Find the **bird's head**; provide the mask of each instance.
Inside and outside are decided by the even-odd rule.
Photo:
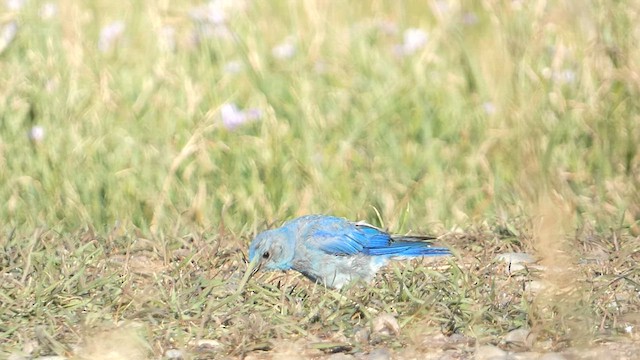
[[[295,240],[290,232],[283,228],[279,228],[263,232],[257,235],[252,242],[249,249],[249,262],[256,265],[255,272],[261,269],[270,270],[289,270],[292,266],[292,262],[295,250]]]

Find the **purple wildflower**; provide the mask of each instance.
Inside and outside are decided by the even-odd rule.
[[[13,11],[17,11],[23,8],[26,3],[26,0],[5,0],[5,4],[8,10]]]
[[[11,21],[0,28],[0,54],[12,43],[16,36],[18,31],[18,25],[16,21]]]
[[[34,143],[39,143],[44,139],[45,133],[44,127],[37,125],[35,125],[29,130],[28,135],[29,140],[33,142]]]
[[[234,130],[240,126],[244,124],[259,120],[262,116],[262,112],[258,109],[240,110],[235,104],[231,103],[226,103],[221,106],[220,113],[223,125],[229,130]]]
[[[176,49],[176,33],[175,28],[169,25],[165,25],[159,30],[158,39],[158,45],[161,50],[168,53],[174,52]]]
[[[194,8],[189,11],[189,15],[195,26],[195,29],[192,36],[194,44],[199,44],[203,39],[214,38],[231,38],[231,32],[226,24],[228,16],[227,14],[229,6],[221,1],[211,1],[205,5],[199,6]]]
[[[403,36],[403,43],[401,48],[402,54],[406,55],[410,55],[415,53],[426,45],[428,38],[428,34],[424,30],[416,28],[411,28],[404,31]]]
[[[244,66],[244,65],[241,61],[237,60],[233,60],[228,62],[224,65],[224,72],[230,74],[235,74],[239,73],[243,70]]]
[[[56,4],[50,2],[46,2],[48,3],[43,4],[40,9],[39,12],[40,17],[44,20],[48,20],[54,18],[58,12],[58,8]]]
[[[111,50],[116,42],[121,38],[123,33],[125,29],[125,25],[123,21],[118,20],[111,23],[103,27],[100,32],[98,44],[98,48],[101,52],[105,53]]]
[[[295,54],[297,50],[296,45],[292,37],[287,37],[283,42],[273,47],[272,51],[272,55],[277,59],[282,60],[286,60],[292,58]]]
[[[496,107],[493,102],[489,101],[487,101],[482,104],[482,107],[484,111],[487,115],[491,115],[495,114],[497,110]]]

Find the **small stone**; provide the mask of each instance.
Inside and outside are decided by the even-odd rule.
[[[355,329],[354,336],[354,340],[359,343],[368,343],[370,337],[371,331],[369,328],[363,327],[365,328],[361,328]]]
[[[535,340],[535,336],[531,332],[529,329],[524,328],[520,328],[511,331],[504,336],[503,341],[507,344],[505,345],[523,348],[531,348]]]
[[[210,339],[203,339],[195,341],[195,346],[202,349],[215,349],[222,348],[223,346],[219,341]]]
[[[392,314],[385,313],[378,316],[372,320],[372,328],[373,332],[380,335],[387,336],[393,335],[398,336],[400,333],[400,327],[396,319]]]
[[[457,360],[464,359],[463,355],[461,354],[466,354],[469,352],[459,350],[457,349],[448,349],[443,351],[443,352],[428,358],[426,359],[449,360]]]
[[[513,252],[509,253],[503,253],[499,254],[494,258],[498,261],[514,264],[526,264],[535,263],[536,259],[533,255],[526,253],[518,253]]]
[[[624,323],[627,325],[636,326],[640,326],[640,312],[629,312],[619,316],[619,322]]]
[[[364,359],[369,360],[390,360],[391,358],[391,352],[386,348],[379,348],[372,351],[366,356],[365,355]]]
[[[513,353],[509,355],[509,360],[539,360],[541,355],[540,353],[536,352],[520,352],[516,353]]]
[[[27,341],[24,345],[23,350],[25,353],[30,355],[34,353],[34,352],[38,347],[39,346],[37,341],[33,340],[29,340],[31,341]]]
[[[526,265],[534,263],[536,260],[532,255],[525,253],[503,253],[496,256],[494,260],[506,263],[509,265],[509,272],[515,272],[526,269]]]
[[[491,345],[485,345],[477,348],[475,354],[475,360],[508,360],[508,353],[495,346]]]
[[[539,360],[567,360],[567,358],[563,355],[559,353],[552,352],[550,353],[546,353],[537,359]]]
[[[182,350],[178,349],[167,349],[169,350],[165,351],[165,357],[169,359],[183,359],[184,357],[184,353]]]
[[[529,292],[534,295],[539,293],[543,290],[544,290],[546,286],[542,281],[537,280],[533,280],[526,283],[525,284],[525,291]]]
[[[28,360],[31,358],[30,355],[29,355],[22,353],[15,352],[10,354],[9,355],[7,359],[8,360]]]

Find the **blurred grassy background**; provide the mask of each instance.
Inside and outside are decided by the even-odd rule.
[[[320,1],[109,2],[11,0],[0,14],[0,211],[5,269],[18,280],[4,304],[29,313],[33,297],[79,296],[78,302],[51,312],[51,303],[41,304],[25,322],[50,314],[49,331],[76,324],[79,308],[96,315],[82,321],[89,326],[96,318],[146,318],[151,309],[170,307],[169,317],[199,312],[208,295],[242,266],[238,254],[254,232],[299,214],[322,213],[367,220],[399,232],[412,230],[440,234],[451,230],[468,229],[450,243],[471,260],[473,274],[451,268],[445,278],[410,285],[409,289],[439,289],[437,295],[421,294],[423,301],[449,304],[432,322],[482,336],[555,318],[553,335],[584,326],[538,309],[557,301],[557,293],[538,305],[514,296],[511,310],[499,306],[498,294],[475,285],[487,279],[483,263],[502,251],[526,251],[548,256],[547,269],[577,261],[577,255],[555,256],[570,249],[593,250],[588,238],[615,254],[610,267],[597,273],[639,277],[632,264],[640,228],[640,73],[640,2],[586,1],[574,4],[560,1],[373,1],[366,4]],[[616,312],[605,305],[608,294],[601,288],[572,298],[559,313],[588,312],[609,325]],[[105,264],[135,248],[148,251],[140,273]],[[308,306],[321,310],[324,301],[292,291],[281,300],[280,320],[295,313],[295,298],[310,297]],[[144,277],[172,262],[172,250],[187,248],[168,278]],[[281,338],[315,329],[290,323],[270,330],[267,335]],[[392,282],[357,299],[368,306],[394,293]],[[131,300],[129,281],[144,289],[167,285],[162,295],[151,291],[140,304]],[[191,339],[195,330],[183,331],[155,328],[156,339]],[[254,289],[253,301],[274,301],[274,287]],[[548,277],[550,284],[566,283],[575,269]],[[411,316],[434,310],[406,302]],[[248,329],[267,325],[254,318],[235,325]],[[3,329],[7,339],[26,323],[18,322]],[[182,279],[181,271],[187,268],[200,275]],[[223,268],[229,272],[202,273],[202,269]],[[50,347],[60,354],[69,350],[55,344]],[[505,320],[503,310],[518,313]],[[419,328],[408,320],[402,324]]]
[[[639,95],[637,28],[638,4],[622,2],[614,6],[595,1],[574,5],[551,1],[421,2],[373,2],[367,6],[313,2],[216,2],[211,4],[127,3],[60,1],[53,16],[43,18],[43,3],[32,1],[13,13],[3,15],[4,22],[18,21],[18,35],[2,54],[0,100],[2,145],[0,154],[4,228],[50,226],[63,230],[88,224],[105,230],[119,220],[146,230],[152,223],[158,229],[217,227],[221,223],[237,232],[262,220],[279,220],[313,211],[376,221],[375,207],[392,226],[404,221],[420,229],[442,224],[445,228],[520,214],[542,188],[550,189],[575,208],[579,221],[592,220],[599,227],[636,226],[640,216],[638,183]],[[259,110],[261,120],[230,130],[223,127],[219,110],[226,103]],[[403,35],[407,29],[421,29],[425,38],[418,48],[403,54]],[[109,47],[100,51],[100,34],[116,21],[122,29],[104,41]],[[44,138],[31,144],[27,135],[34,125],[44,128]],[[280,59],[271,50],[283,42],[294,50]]]

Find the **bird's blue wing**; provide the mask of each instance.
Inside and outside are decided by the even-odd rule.
[[[330,232],[319,230],[310,238],[309,244],[322,251],[329,254],[340,255],[354,255],[362,252],[363,248],[361,241],[356,237],[343,234],[339,235],[334,232]]]
[[[311,226],[306,228],[306,245],[328,254],[337,255],[352,255],[361,254],[371,256],[388,256],[407,257],[449,255],[450,251],[446,248],[433,247],[430,242],[432,238],[421,236],[392,236],[383,230],[365,223],[354,223],[341,218],[329,217],[314,218]]]
[[[350,222],[340,219],[342,221],[329,221],[319,226],[314,227],[309,233],[307,243],[312,246],[326,253],[337,255],[342,255],[369,254],[369,250],[373,248],[382,248],[388,246],[391,240],[390,235],[374,227],[364,224]]]

